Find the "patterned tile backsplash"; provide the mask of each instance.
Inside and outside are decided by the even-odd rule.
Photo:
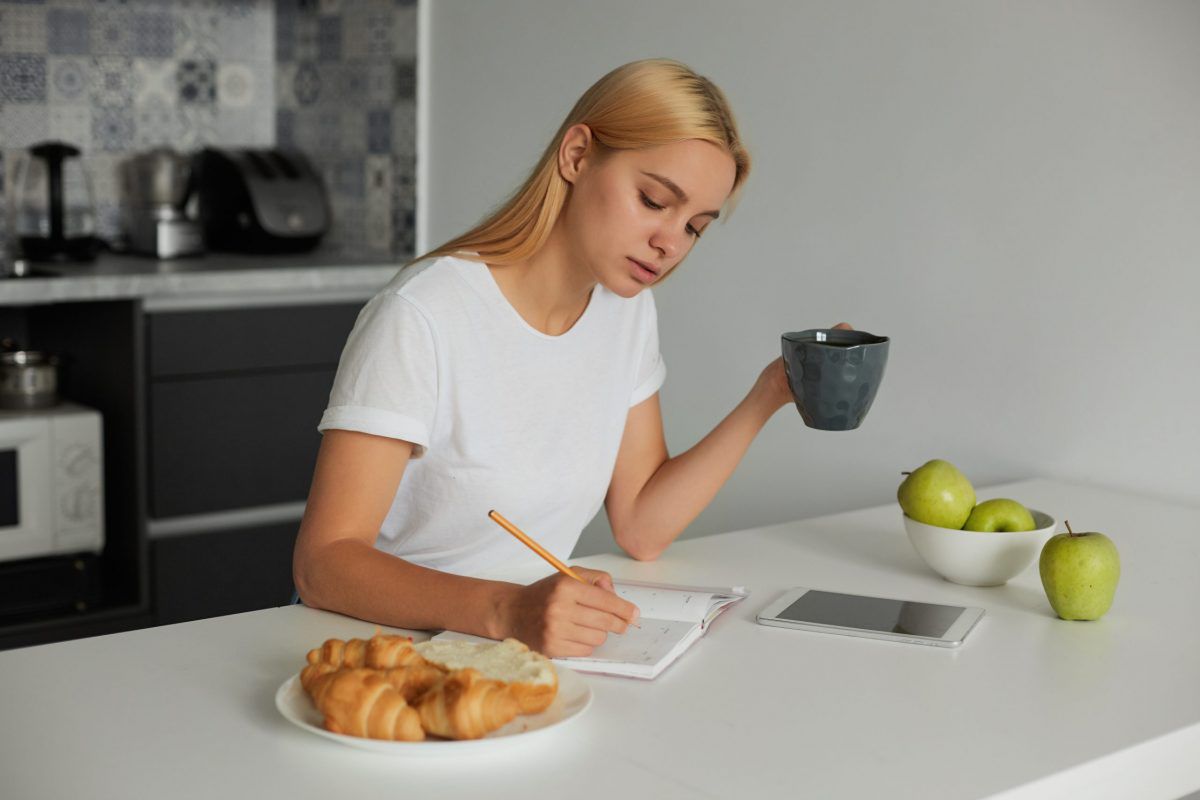
[[[206,146],[296,147],[306,153],[325,179],[335,221],[322,246],[351,255],[406,258],[415,248],[416,0],[0,0],[0,247],[8,224],[6,196],[17,151],[39,141],[56,138],[80,147],[92,182],[99,235],[114,242],[121,237],[118,172],[121,161],[136,152],[164,144],[188,152]]]

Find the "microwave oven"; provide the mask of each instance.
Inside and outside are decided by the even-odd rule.
[[[51,408],[23,411],[0,411],[0,561],[88,552],[99,553],[104,547],[104,508],[101,415],[96,410],[72,403],[61,403]]]

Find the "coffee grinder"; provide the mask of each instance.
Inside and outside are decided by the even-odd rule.
[[[198,254],[204,251],[202,230],[189,205],[194,185],[190,158],[168,147],[161,147],[135,155],[122,165],[122,175],[125,200],[123,211],[130,251],[166,259]]]

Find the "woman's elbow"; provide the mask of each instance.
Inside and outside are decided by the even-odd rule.
[[[319,608],[319,604],[305,575],[298,570],[293,569],[293,584],[297,597],[301,603],[311,608]]]
[[[314,580],[313,572],[315,566],[312,559],[308,556],[307,552],[298,548],[293,557],[293,583],[297,594],[302,603],[311,608],[323,608],[316,586],[318,582]]]
[[[666,548],[660,547],[648,546],[644,539],[635,535],[615,536],[618,545],[628,556],[638,561],[652,561],[657,559]]]
[[[293,581],[297,597],[302,604],[310,608],[318,609],[322,608],[322,605],[309,585],[303,580],[294,574]]]

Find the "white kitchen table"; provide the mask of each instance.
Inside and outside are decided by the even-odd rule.
[[[621,577],[706,585],[746,585],[753,595],[718,618],[704,637],[655,681],[585,675],[595,697],[587,712],[523,747],[429,762],[364,752],[299,729],[285,720],[273,705],[276,688],[302,665],[305,652],[329,637],[370,636],[373,624],[295,606],[0,653],[0,795],[15,800],[42,798],[454,798],[797,797],[826,798],[1176,798],[1200,787],[1200,509],[1089,487],[1039,479],[992,488],[980,496],[1012,496],[1077,529],[1104,531],[1119,545],[1123,571],[1114,606],[1101,622],[1064,622],[1052,615],[1034,565],[1004,587],[970,588],[943,581],[920,561],[905,537],[896,504],[680,542],[655,563],[640,563],[607,554],[577,561]],[[946,649],[757,626],[755,613],[785,589],[795,585],[986,608],[986,615],[959,649]]]

